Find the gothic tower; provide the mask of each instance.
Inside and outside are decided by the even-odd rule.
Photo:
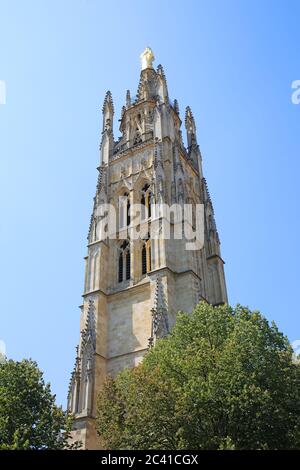
[[[80,338],[74,369],[71,378],[67,408],[75,414],[74,439],[82,441],[84,448],[97,448],[95,424],[97,394],[107,375],[115,376],[120,370],[137,365],[155,341],[169,332],[176,319],[177,311],[191,312],[201,298],[214,305],[227,302],[227,297],[223,263],[220,252],[220,243],[215,221],[213,206],[202,171],[202,159],[197,139],[195,122],[191,109],[187,106],[184,121],[187,137],[187,147],[183,143],[178,102],[169,98],[166,78],[161,64],[155,70],[152,65],[154,58],[151,49],[147,48],[141,56],[142,66],[137,94],[133,98],[127,90],[125,105],[122,109],[120,123],[121,137],[115,141],[113,131],[114,107],[110,90],[106,94],[102,110],[103,116],[99,173],[88,236],[83,302],[81,307]],[[203,206],[203,244],[198,250],[188,250],[185,237],[180,239],[175,237],[177,219],[170,217],[170,237],[166,237],[162,225],[163,213],[155,208],[155,204],[177,205],[190,204],[192,208],[199,204]],[[114,237],[110,237],[107,220],[110,216],[109,205],[118,213]],[[141,204],[144,210],[137,228],[134,222],[131,209],[136,204]],[[134,225],[140,237],[133,236]]]

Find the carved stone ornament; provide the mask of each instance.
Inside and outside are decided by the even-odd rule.
[[[140,56],[142,68],[142,70],[149,68],[152,68],[152,62],[153,62],[155,58],[153,52],[150,47],[146,47],[145,49]]]

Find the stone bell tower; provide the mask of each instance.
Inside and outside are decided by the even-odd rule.
[[[80,325],[80,337],[74,369],[71,377],[68,401],[68,407],[75,415],[73,436],[75,440],[81,440],[84,448],[92,449],[98,446],[95,425],[97,392],[101,389],[107,375],[115,376],[123,368],[136,366],[155,341],[169,332],[176,320],[176,315],[179,310],[191,312],[201,298],[214,305],[227,302],[226,286],[219,238],[215,222],[213,206],[202,171],[202,159],[196,135],[196,126],[191,109],[187,106],[184,119],[187,147],[183,143],[178,102],[169,98],[166,78],[161,64],[155,70],[152,65],[155,57],[149,47],[141,55],[142,68],[136,97],[131,97],[130,92],[126,92],[126,102],[121,111],[120,128],[121,136],[115,141],[113,131],[114,107],[111,92],[107,92],[104,100],[99,172],[88,236],[88,251],[85,260],[85,276]],[[154,210],[155,204],[178,205],[189,204],[193,207],[200,203],[204,208],[203,227],[204,237],[202,246],[196,250],[187,250],[185,239],[174,239],[176,220],[171,218],[170,237],[165,237],[161,224],[163,216],[160,211]],[[115,237],[108,236],[107,228],[102,220],[109,214],[98,210],[110,204],[118,214]],[[134,219],[131,210],[135,204],[140,204],[144,209],[139,225],[134,227],[141,233],[138,238],[133,236]],[[151,236],[155,225],[157,237]]]

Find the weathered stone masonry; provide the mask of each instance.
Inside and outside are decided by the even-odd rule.
[[[98,447],[95,430],[96,402],[97,394],[108,374],[113,376],[126,367],[132,367],[138,364],[147,350],[157,339],[171,330],[179,310],[191,312],[201,298],[214,305],[227,302],[227,297],[223,263],[212,203],[202,171],[202,159],[196,136],[196,127],[191,109],[187,106],[184,121],[187,137],[187,147],[184,146],[181,131],[181,122],[177,100],[171,101],[168,95],[167,81],[161,64],[155,70],[152,65],[154,59],[152,51],[147,48],[142,55],[142,68],[136,97],[132,98],[127,90],[125,105],[122,109],[120,124],[121,137],[115,142],[113,132],[114,108],[111,92],[107,91],[103,106],[103,124],[100,150],[101,154],[98,179],[88,237],[83,302],[81,307],[80,338],[70,384],[68,407],[76,416],[73,437],[82,441],[85,448],[93,449]],[[146,229],[140,240],[132,240],[130,236],[131,222],[128,217],[128,238],[124,240],[104,238],[99,232],[99,216],[96,210],[101,203],[112,203],[119,212],[119,199],[122,195],[128,205],[141,202],[148,207],[153,203],[204,204],[204,248],[196,251],[186,251],[185,240],[150,239]],[[147,223],[154,224],[155,214],[149,214]]]

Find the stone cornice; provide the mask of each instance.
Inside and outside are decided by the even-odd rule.
[[[141,352],[147,351],[149,349],[147,348],[140,348],[138,349],[134,349],[134,350],[112,356],[104,356],[96,352],[95,355],[105,360],[109,360],[126,356],[135,354]]]
[[[146,277],[142,278],[142,280],[137,283],[133,285],[129,285],[125,287],[118,289],[116,286],[116,290],[112,290],[106,293],[101,289],[85,292],[81,295],[84,299],[97,294],[101,294],[106,297],[117,296],[129,291],[141,289],[149,284],[152,275],[159,273],[163,271],[168,271],[174,275],[177,276],[188,274],[192,274],[197,280],[201,281],[200,276],[191,269],[183,271],[175,271],[170,268],[165,266],[152,270],[148,272]],[[204,301],[206,299],[203,297]]]
[[[184,274],[189,274],[189,273],[193,275],[199,280],[201,281],[201,279],[196,272],[191,269],[190,269],[183,271],[175,271],[170,268],[171,267],[165,266],[164,267],[158,268],[151,271],[147,274],[149,275],[153,274],[166,270],[172,273],[173,275],[178,276]]]
[[[155,144],[154,143],[153,137],[150,138],[140,143],[124,149],[119,151],[114,154],[110,160],[110,163],[112,163],[116,160],[118,160],[118,161],[123,157],[125,157],[129,155],[133,156],[134,154],[151,145],[151,146]]]
[[[220,261],[224,264],[225,264],[225,262],[219,255],[215,254],[213,255],[211,255],[207,257],[208,262],[209,261],[214,259],[218,259]]]
[[[105,296],[106,297],[110,297],[116,295],[122,294],[133,289],[138,289],[144,287],[144,286],[149,284],[150,280],[149,278],[145,277],[139,282],[133,285],[127,284],[129,285],[124,286],[119,289],[116,286],[115,290],[110,290],[109,292],[105,292],[101,289],[85,292],[82,295],[83,298],[89,297],[89,296],[97,294],[101,294]]]
[[[97,240],[95,241],[90,243],[86,246],[89,248],[92,246],[95,246],[102,243],[103,244],[107,247],[108,247],[108,244],[103,240]],[[83,259],[87,259],[88,258],[88,254],[87,256]]]

